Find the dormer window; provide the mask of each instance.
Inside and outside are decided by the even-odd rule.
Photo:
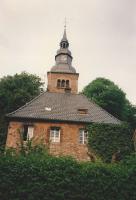
[[[81,114],[87,114],[88,113],[88,109],[84,108],[78,108],[78,113]]]

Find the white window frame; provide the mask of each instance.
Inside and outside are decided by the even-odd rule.
[[[33,138],[34,128],[33,126],[28,126],[27,139],[27,140],[31,140]]]
[[[80,129],[79,132],[79,143],[82,144],[87,144],[88,142],[88,131],[85,129]]]
[[[52,127],[50,130],[50,142],[53,143],[60,143],[60,128],[56,127]]]

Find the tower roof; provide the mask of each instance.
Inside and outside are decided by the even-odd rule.
[[[68,39],[67,38],[66,27],[65,25],[64,30],[63,36],[60,42],[60,47],[55,57],[55,61],[56,61],[55,65],[51,68],[51,72],[55,72],[68,73],[74,73],[75,75],[76,71],[75,69],[72,65],[72,60],[73,58],[71,54],[71,51],[68,49],[69,45]]]
[[[55,72],[66,73],[74,73],[75,75],[76,71],[75,68],[71,66],[70,66],[67,64],[61,64],[57,65],[56,67],[56,65],[51,68],[51,72]]]

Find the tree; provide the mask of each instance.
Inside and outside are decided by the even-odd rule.
[[[43,84],[38,76],[26,73],[27,72],[23,72],[20,74],[16,74],[13,76],[7,76],[0,79],[0,138],[1,144],[4,144],[6,135],[6,127],[5,114],[13,111],[17,109],[24,104],[32,99],[36,96],[40,94],[42,90],[42,86]]]
[[[0,80],[0,110],[2,110],[5,112],[10,112],[18,108],[23,105],[30,100],[41,93],[41,87],[43,84],[38,76],[30,74],[25,73],[27,72],[23,72],[20,74],[15,74],[14,76],[10,76],[4,77]]]
[[[128,122],[134,130],[136,127],[136,106],[132,105],[126,97],[125,93],[116,85],[111,81],[107,79],[103,78],[97,78],[86,86],[83,90],[83,94],[87,96],[88,98],[92,100],[97,104],[114,116],[120,119],[121,120]]]
[[[125,93],[116,85],[111,81],[107,79],[103,78],[97,78],[86,86],[83,90],[83,94],[85,95],[103,108],[116,117],[120,119],[124,118],[123,117],[123,112],[125,107],[126,101]]]
[[[124,111],[124,116],[123,114],[124,118],[124,121],[127,121],[131,126],[134,131],[136,128],[136,106],[132,105],[127,99],[126,102],[126,103]]]

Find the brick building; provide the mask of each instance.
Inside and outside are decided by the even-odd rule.
[[[22,138],[24,142],[28,140],[28,138],[32,140],[32,142],[37,144],[42,142],[47,145],[50,153],[57,156],[62,155],[69,155],[74,157],[79,160],[89,160],[90,158],[88,153],[87,142],[87,134],[86,125],[92,123],[107,123],[118,124],[121,122],[94,103],[89,101],[84,95],[78,93],[78,79],[79,75],[74,67],[72,67],[72,57],[71,53],[68,48],[69,44],[66,34],[66,30],[64,30],[64,34],[62,39],[60,43],[60,47],[55,57],[55,67],[54,65],[48,73],[47,71],[48,82],[47,91],[43,93],[17,110],[7,115],[9,122],[8,134],[7,139],[6,146],[16,148],[21,144]],[[24,136],[20,138],[20,132]]]

